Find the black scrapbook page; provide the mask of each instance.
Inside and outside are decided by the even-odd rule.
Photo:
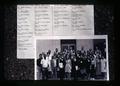
[[[113,23],[114,19],[114,4],[97,4],[96,2],[92,2],[88,1],[84,2],[71,1],[71,2],[67,1],[56,3],[40,1],[29,1],[31,2],[23,1],[18,1],[13,4],[7,4],[1,5],[1,13],[4,17],[0,17],[2,19],[4,18],[4,25],[1,21],[1,26],[3,27],[1,35],[1,39],[3,40],[1,51],[3,56],[0,61],[1,67],[1,80],[32,80],[39,81],[39,83],[47,82],[51,83],[53,81],[72,82],[74,81],[77,84],[81,83],[89,85],[89,84],[94,85],[95,82],[98,81],[97,83],[102,85],[106,83],[110,83],[111,80],[114,80],[114,40],[115,40],[114,33]],[[86,81],[89,83],[84,82],[82,81]],[[102,81],[104,83],[99,83]],[[3,52],[2,50],[3,47]]]

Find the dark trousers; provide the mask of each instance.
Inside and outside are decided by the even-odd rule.
[[[90,77],[90,67],[87,67],[86,70],[87,75],[87,79],[91,78]]]
[[[66,72],[65,75],[67,80],[71,80],[71,73]]]
[[[58,71],[57,69],[57,77],[59,80],[60,76],[60,70]]]
[[[52,78],[52,71],[48,71],[48,72],[47,75],[48,73],[48,78]]]
[[[43,80],[47,80],[48,78],[48,72],[47,68],[43,68],[42,71],[42,75],[43,73],[42,78]]]
[[[52,71],[53,70],[52,76],[53,75],[52,77],[55,78],[57,78],[57,71],[56,67],[53,67]]]
[[[73,73],[74,80],[78,80],[78,74],[79,76],[78,72],[80,71],[74,70]]]
[[[91,78],[95,78],[95,77],[96,73],[95,75],[96,71],[94,65],[91,65],[90,76]]]
[[[106,72],[105,74],[105,72],[101,72],[101,75],[104,80],[105,77]]]
[[[61,67],[59,72],[60,80],[63,80],[64,76],[64,69],[62,68]]]

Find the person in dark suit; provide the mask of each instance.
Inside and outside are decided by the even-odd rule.
[[[78,80],[78,73],[79,75],[78,66],[78,62],[76,58],[76,54],[72,60],[71,59],[72,65],[72,72],[73,78],[74,80]]]
[[[63,56],[60,56],[59,65],[58,63],[59,67],[59,72],[60,80],[63,80],[64,78],[65,72],[64,70],[65,66],[64,68],[65,63],[63,58],[61,57]]]
[[[52,56],[51,64],[52,72],[52,78],[56,79],[57,77],[57,61],[55,57],[56,56]]]
[[[38,69],[39,73],[39,77],[43,76],[42,75],[42,66],[41,62],[42,58],[42,54],[39,54],[39,58],[37,60],[37,65],[39,68],[38,67],[39,71]]]
[[[90,79],[90,69],[91,63],[91,59],[89,54],[87,54],[86,65],[86,67],[87,79]]]
[[[58,52],[56,60],[57,64],[56,66],[57,72],[57,79],[61,78],[60,77],[60,73],[59,75],[60,71],[59,65],[60,59],[60,53]]]

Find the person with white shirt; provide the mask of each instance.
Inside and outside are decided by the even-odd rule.
[[[66,79],[70,80],[71,78],[71,69],[72,69],[71,65],[71,61],[70,57],[66,60],[65,71]]]
[[[93,80],[95,79],[96,73],[96,56],[95,53],[91,59],[91,60],[90,73],[90,79]]]
[[[47,54],[48,64],[48,78],[51,78],[52,76],[52,70],[51,65],[52,55],[51,50],[48,50]]]
[[[106,77],[107,76],[105,76],[107,72],[106,67],[107,69],[106,64],[106,59],[103,57],[102,56],[101,63],[101,74],[104,80]]]
[[[41,60],[42,68],[42,75],[43,73],[42,78],[43,80],[47,80],[48,76],[48,59],[47,59],[45,54],[42,54],[42,57],[45,57]]]

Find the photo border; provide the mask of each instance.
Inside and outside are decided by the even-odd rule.
[[[34,44],[35,46],[35,52],[34,65],[34,80],[37,80],[37,60],[36,56],[37,58],[36,51],[36,41],[39,40],[48,40],[61,39],[105,39],[106,41],[106,53],[107,67],[107,79],[105,80],[87,80],[88,81],[109,81],[109,64],[108,51],[108,35],[92,35],[90,36],[37,36],[36,35]],[[84,81],[87,81],[85,80],[81,80]],[[82,81],[80,80],[78,80],[78,81]],[[74,80],[69,80],[72,81]],[[48,79],[48,81],[49,81],[49,80]]]

